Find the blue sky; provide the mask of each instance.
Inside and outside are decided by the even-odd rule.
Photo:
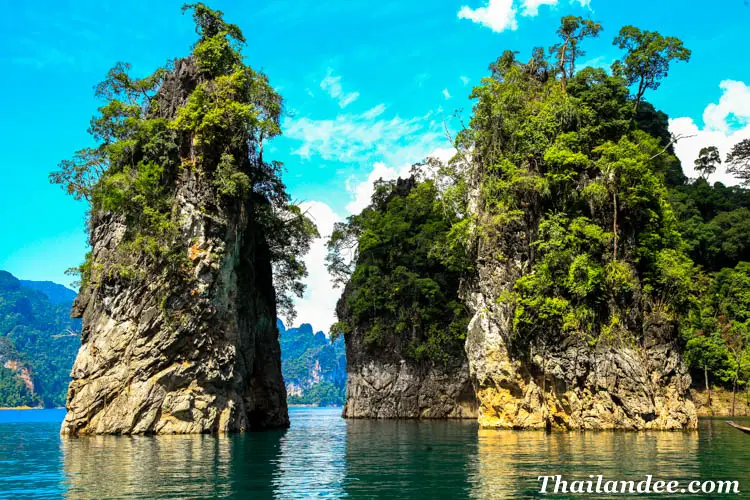
[[[691,162],[700,146],[710,142],[723,148],[750,134],[750,69],[745,52],[750,10],[745,0],[700,1],[696,0],[497,0],[365,1],[257,0],[208,2],[244,30],[248,43],[245,52],[248,64],[265,71],[285,99],[284,136],[272,143],[272,155],[286,164],[285,180],[294,199],[306,203],[325,233],[333,222],[362,207],[368,198],[370,182],[377,177],[398,175],[406,166],[434,152],[445,154],[449,145],[445,128],[454,133],[461,125],[451,117],[456,109],[470,110],[469,89],[487,74],[487,66],[505,49],[517,50],[526,58],[533,46],[551,46],[555,41],[554,31],[561,15],[574,14],[595,19],[605,27],[600,38],[586,43],[582,63],[608,66],[620,53],[610,43],[621,26],[628,24],[682,38],[694,54],[690,63],[675,66],[659,91],[647,94],[648,99],[671,116],[674,131],[695,136],[677,147],[682,160]],[[66,284],[72,281],[62,272],[81,261],[86,250],[83,203],[73,201],[47,180],[48,172],[74,151],[91,144],[85,129],[97,106],[92,88],[118,60],[130,62],[136,75],[146,75],[171,58],[187,54],[195,36],[190,18],[180,14],[181,1],[109,2],[87,0],[10,2],[3,0],[5,15],[0,18],[0,94],[4,96],[0,124],[2,142],[0,198],[4,237],[0,241],[0,267],[26,279],[49,279]],[[338,292],[330,290],[322,265],[323,245],[317,245],[309,259],[311,292],[300,304],[299,320],[312,322],[315,329],[327,329]]]

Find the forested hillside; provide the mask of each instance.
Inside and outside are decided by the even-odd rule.
[[[314,333],[311,325],[305,323],[296,328],[287,328],[279,319],[277,325],[280,335],[282,372],[287,391],[287,401],[291,404],[306,404],[322,406],[343,405],[346,383],[346,363],[344,343],[342,337],[332,342],[323,332]]]
[[[697,179],[687,181],[671,188],[670,195],[689,254],[702,271],[694,276],[696,298],[689,313],[682,319],[682,336],[687,348],[687,357],[693,372],[693,384],[706,390],[707,401],[710,407],[712,385],[717,384],[731,391],[733,395],[732,408],[737,406],[735,399],[738,391],[747,390],[750,379],[750,191],[744,186],[728,187],[718,182],[710,185],[710,176],[722,159],[718,150],[701,151],[701,158],[696,159],[696,169],[700,175]],[[744,169],[736,174],[748,170],[748,155],[744,161]]]
[[[347,285],[338,308],[339,322],[332,333],[363,339],[362,349],[376,350],[383,359],[392,358],[394,346],[401,356],[437,360],[453,354],[463,338],[457,325],[468,321],[455,300],[460,296],[474,310],[466,346],[481,405],[479,422],[489,426],[675,428],[695,426],[695,414],[687,395],[684,358],[695,380],[722,384],[736,392],[750,379],[750,193],[750,139],[723,153],[708,146],[691,165],[681,165],[674,153],[674,143],[691,138],[671,135],[667,116],[647,101],[675,64],[688,63],[692,52],[678,39],[626,25],[612,41],[623,53],[608,70],[579,65],[588,39],[600,36],[604,27],[593,21],[569,15],[561,20],[556,46],[534,49],[528,60],[507,49],[489,68],[491,74],[473,89],[474,108],[470,123],[455,136],[456,156],[446,165],[417,168],[425,180],[411,187],[409,196],[398,194],[409,181],[379,185],[370,207],[337,227],[330,242],[329,266],[335,278]],[[722,165],[746,187],[709,184],[710,175]]]
[[[6,271],[0,271],[0,407],[37,406],[53,407],[64,406],[71,368],[80,344],[80,320],[70,319],[70,310],[75,293],[64,287],[47,282],[20,281]],[[52,299],[39,290],[44,290],[53,295]]]

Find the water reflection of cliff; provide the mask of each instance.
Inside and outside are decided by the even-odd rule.
[[[338,418],[341,410],[299,410],[290,431],[251,433],[233,436],[169,435],[135,437],[93,436],[62,440],[64,486],[67,498],[214,498],[227,497],[250,498],[291,498],[305,491],[318,495],[339,497],[344,476],[344,461],[346,442],[344,422]]]
[[[449,421],[430,421],[424,422],[398,421],[348,420],[346,424],[346,475],[344,489],[351,498],[465,498],[470,490],[468,475],[469,466],[476,450],[476,423]]]
[[[619,432],[551,433],[523,431],[478,430],[476,422],[434,422],[341,420],[338,410],[293,409],[292,428],[285,432],[252,433],[228,437],[192,436],[125,437],[90,437],[62,440],[64,487],[68,498],[218,498],[295,498],[302,495],[359,498],[539,498],[539,475],[560,475],[569,481],[589,479],[589,475],[602,475],[609,480],[640,481],[649,473],[656,479],[684,481],[725,479],[738,480],[743,493],[750,488],[748,438],[720,421],[701,420],[700,432]]]
[[[698,460],[699,436],[697,432],[652,432],[630,433],[607,432],[567,433],[547,433],[540,431],[514,431],[480,430],[478,437],[478,451],[473,473],[470,480],[473,485],[472,498],[526,498],[538,496],[540,484],[537,477],[560,475],[569,480],[590,480],[589,475],[602,474],[605,479],[641,481],[647,474],[670,480],[690,480],[699,478],[699,464]]]
[[[105,436],[94,436],[76,439],[63,439],[61,443],[64,459],[63,463],[68,498],[115,498],[143,496],[179,498],[224,496],[230,492],[231,455],[232,443],[230,439],[197,435],[191,436],[129,437]]]

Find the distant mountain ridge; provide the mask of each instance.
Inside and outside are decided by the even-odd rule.
[[[282,321],[278,319],[277,324],[280,335],[282,366],[282,372],[287,391],[288,404],[308,404],[322,406],[343,405],[345,397],[346,377],[346,369],[345,346],[342,337],[333,342],[321,331],[314,333],[311,325],[305,323],[296,328],[286,328]]]
[[[35,290],[44,293],[52,304],[60,304],[67,305],[72,304],[78,293],[65,286],[49,281],[41,281],[19,280],[21,286]]]
[[[76,292],[54,283],[20,280],[7,271],[0,271],[0,407],[31,406],[55,407],[64,405],[71,368],[80,344],[80,320],[70,319],[70,311]]]
[[[80,337],[70,332],[80,332],[81,320],[69,318],[76,292],[62,285],[49,281],[20,280],[8,272],[0,270],[0,407],[35,406],[55,407],[64,406],[70,372],[80,345]],[[323,332],[314,332],[310,323],[287,329],[281,320],[277,320],[282,354],[282,370],[290,404],[343,405],[346,382],[345,346],[342,338],[332,343]]]

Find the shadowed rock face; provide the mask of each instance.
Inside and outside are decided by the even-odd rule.
[[[174,193],[173,212],[178,215],[181,242],[191,264],[177,277],[145,255],[129,255],[139,272],[136,277],[124,277],[114,271],[123,257],[116,249],[128,230],[122,218],[108,213],[94,213],[91,220],[92,278],[81,290],[72,314],[83,318],[82,344],[73,368],[67,400],[68,413],[60,431],[67,435],[94,434],[185,433],[230,432],[288,426],[286,394],[281,375],[275,299],[269,251],[264,237],[253,222],[253,204],[259,200],[238,201],[228,206],[218,202],[212,180],[195,168],[178,168],[168,180]],[[171,119],[198,82],[193,63],[188,59],[179,61],[157,95],[159,115]],[[192,154],[190,138],[181,138],[181,157]]]
[[[524,352],[514,349],[511,339],[513,317],[511,308],[497,300],[503,290],[510,290],[524,268],[522,263],[508,258],[507,262],[481,265],[477,282],[468,300],[475,313],[469,326],[466,346],[472,377],[475,382],[479,404],[479,424],[486,428],[517,428],[567,430],[579,429],[668,430],[697,429],[696,410],[689,396],[690,378],[677,341],[676,325],[661,314],[636,312],[636,322],[642,330],[632,336],[643,340],[639,343],[622,340],[596,343],[593,347],[583,339],[572,335],[547,336],[532,343]]]
[[[414,367],[406,361],[395,363],[384,363],[372,358],[368,363],[349,370],[347,384],[346,403],[343,414],[344,418],[372,418],[391,419],[395,418],[416,419],[446,419],[477,418],[477,409],[467,364],[460,365],[447,370],[436,367]]]
[[[343,413],[344,418],[415,419],[457,419],[477,417],[477,406],[469,372],[468,361],[464,358],[447,365],[413,361],[401,355],[393,348],[374,351],[365,347],[363,335],[356,331],[346,337],[347,380],[346,401]],[[337,306],[339,317],[345,317],[344,301],[340,300]]]

